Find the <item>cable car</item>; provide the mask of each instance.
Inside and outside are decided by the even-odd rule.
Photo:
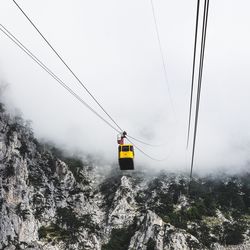
[[[120,144],[118,148],[118,152],[119,164],[121,170],[134,170],[134,149],[132,144]]]
[[[124,140],[126,137],[127,133],[124,131],[122,135],[118,135],[117,141],[119,145],[118,148],[118,158],[120,169],[121,170],[134,170],[134,148],[132,144],[124,144]]]

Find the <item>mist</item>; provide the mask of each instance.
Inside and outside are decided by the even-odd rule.
[[[154,1],[167,68],[167,84],[165,80],[159,47],[157,40],[150,1],[119,1],[115,0],[101,1],[74,1],[56,0],[52,2],[47,0],[37,1],[26,0],[18,2],[42,32],[86,86],[120,126],[132,136],[152,144],[161,145],[157,147],[150,147],[136,143],[144,151],[151,156],[162,161],[154,161],[148,158],[137,150],[135,154],[135,165],[157,169],[188,171],[190,167],[191,143],[186,151],[186,143],[191,80],[196,1]],[[250,119],[248,115],[250,103],[250,46],[250,35],[245,31],[249,30],[250,17],[248,12],[250,5],[249,1],[222,0],[210,2],[199,120],[194,171],[208,173],[217,170],[228,172],[237,172],[248,168],[250,140]],[[24,119],[30,120],[36,137],[54,142],[70,152],[82,152],[96,156],[111,164],[117,162],[117,145],[116,138],[117,132],[113,130],[76,100],[1,33],[0,38],[0,77],[2,85],[7,85],[2,97],[10,112],[19,109]],[[3,0],[0,4],[0,23],[10,30],[19,39],[71,88],[89,104],[104,116],[100,109],[71,75],[22,15],[12,1]]]

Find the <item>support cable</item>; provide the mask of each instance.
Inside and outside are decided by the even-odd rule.
[[[207,24],[208,16],[209,4],[209,0],[205,0],[204,7],[203,21],[202,34],[201,48],[200,55],[199,73],[198,80],[198,86],[197,93],[196,106],[195,121],[194,134],[193,141],[192,156],[190,174],[190,182],[191,184],[193,170],[194,160],[196,143],[196,139],[198,122],[199,112],[200,101],[202,82],[203,68],[204,58],[205,46],[206,40]]]
[[[112,125],[105,119],[92,108],[78,95],[70,88],[58,77],[43,63],[26,47],[12,34],[1,24],[0,25],[0,30],[10,39],[21,49],[35,62],[42,68],[64,88],[79,101],[85,106],[92,112],[102,120],[109,126],[117,132],[120,133],[120,131]]]
[[[189,115],[188,128],[187,141],[186,148],[188,148],[190,133],[191,120],[192,112],[193,95],[194,83],[195,66],[196,56],[196,50],[197,44],[198,30],[199,14],[199,10],[200,0],[197,1],[196,19],[195,37],[194,45],[193,60],[192,78],[191,89],[190,98]]]
[[[111,120],[115,125],[119,128],[120,132],[124,131],[111,116],[103,107],[100,103],[93,95],[83,83],[77,76],[73,71],[68,65],[65,61],[54,48],[51,44],[45,37],[37,27],[34,23],[23,10],[17,3],[15,0],[13,0],[14,3],[26,18],[36,30],[43,39],[56,55],[60,60],[66,67],[78,82],[86,91],[92,98],[96,103],[102,110]]]
[[[163,159],[159,159],[152,157],[148,154],[146,153],[139,147],[133,142],[130,140],[132,139],[130,139],[126,137],[126,138],[129,142],[133,144],[134,148],[135,148],[147,157],[151,159],[151,160],[158,161],[158,162],[166,160],[165,158]]]
[[[138,142],[147,146],[154,147],[160,147],[163,145],[152,144],[148,143],[136,138],[131,136],[132,135],[128,135],[126,136]]]
[[[163,48],[161,41],[159,28],[156,16],[156,13],[153,0],[150,0],[151,4],[151,6],[154,22],[155,29],[160,52],[162,64],[164,75],[165,80],[168,90],[168,92],[173,111],[176,117],[174,106],[174,104],[172,98],[171,92],[169,84],[168,79],[167,69],[164,55]]]

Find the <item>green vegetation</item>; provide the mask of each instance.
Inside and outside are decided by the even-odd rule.
[[[40,239],[44,239],[48,241],[63,241],[67,243],[73,243],[77,242],[78,238],[78,233],[80,229],[80,227],[87,229],[91,232],[96,233],[101,229],[98,225],[94,224],[91,218],[91,215],[88,214],[78,218],[71,207],[66,207],[64,208],[58,208],[57,211],[57,218],[56,223],[52,223],[51,225],[47,226],[43,226],[38,230],[39,236]]]
[[[111,237],[109,242],[106,244],[102,246],[102,250],[127,250],[129,246],[130,241],[136,230],[136,221],[134,221],[133,224],[126,228],[118,229],[113,229],[111,233]]]
[[[4,201],[4,199],[2,198],[0,198],[0,210],[1,212],[3,207]]]
[[[197,242],[193,240],[190,236],[187,236],[186,240],[189,247],[189,248],[194,250],[195,249],[199,250],[202,249],[201,245]]]
[[[78,218],[74,211],[71,207],[65,207],[63,208],[58,208],[57,211],[57,219],[56,224],[60,226],[61,228],[65,228],[66,227],[71,238],[72,243],[73,242],[77,241],[77,235],[81,227],[88,229],[89,232],[94,233],[99,233],[100,229],[99,225],[95,224],[92,219],[90,214],[86,214]]]
[[[43,182],[43,178],[42,178],[43,176],[41,170],[42,169],[36,169],[36,171],[33,171],[33,166],[30,165],[29,167],[30,171],[28,173],[28,179],[30,184],[35,187],[39,187],[43,185],[44,184]]]
[[[71,242],[76,242],[77,240],[77,239],[74,234],[73,236],[71,231],[67,229],[67,230],[63,228],[57,224],[53,224],[53,223],[50,225],[45,227],[45,226],[40,227],[38,231],[39,239],[41,239],[45,240],[49,242],[53,241],[58,242],[58,241]]]
[[[104,199],[103,200],[106,207],[107,205],[107,209],[109,209],[112,204],[112,202],[114,198],[115,194],[114,190],[115,190],[120,186],[121,182],[121,176],[118,176],[114,178],[109,178],[104,181],[100,186],[100,192],[104,195]]]
[[[149,238],[149,239],[146,245],[147,246],[147,250],[155,250],[156,243],[155,242],[152,238]]]
[[[81,183],[85,185],[89,185],[89,182],[84,176],[81,172],[86,166],[82,161],[82,160],[75,156],[76,157],[64,157],[63,160],[68,166],[70,171],[73,173],[75,180],[79,183]]]
[[[19,148],[18,149],[20,153],[23,158],[25,157],[26,153],[28,153],[29,149],[28,151],[28,147],[26,143],[25,144],[25,140],[21,140],[21,147]]]
[[[20,203],[16,206],[15,211],[16,209],[16,214],[24,220],[26,220],[30,214],[30,211],[27,209],[22,209],[21,206],[22,208],[22,203]]]
[[[0,103],[0,112],[3,113],[5,112],[5,108],[3,103]]]
[[[111,234],[111,238],[107,245],[103,245],[102,250],[115,250],[119,249],[120,250],[127,250],[129,245],[130,240],[132,236],[128,230],[128,229],[124,228],[126,229],[122,228],[124,229],[113,229]]]
[[[67,230],[63,229],[57,225],[55,224],[51,224],[51,225],[46,227],[44,226],[40,227],[38,231],[39,239],[45,239],[48,241],[64,241],[69,239],[69,232],[68,234]]]
[[[15,169],[13,165],[13,162],[10,160],[6,165],[5,170],[3,174],[5,178],[9,178],[10,177],[15,176]]]
[[[240,223],[233,223],[225,222],[223,223],[224,233],[222,240],[221,238],[221,243],[223,243],[226,245],[236,245],[242,243],[244,239],[243,233],[245,232],[246,228],[244,224]]]
[[[63,208],[58,208],[57,211],[58,220],[57,218],[57,224],[61,224],[63,227],[65,224],[70,231],[73,236],[83,224],[80,218],[76,217],[76,216],[72,208],[68,208],[67,207]]]

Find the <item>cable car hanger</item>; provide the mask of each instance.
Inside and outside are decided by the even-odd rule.
[[[124,131],[122,134],[118,134],[117,139],[117,143],[119,144],[118,149],[118,159],[120,170],[134,170],[134,148],[132,144],[125,144],[124,141],[127,135],[128,134]]]

